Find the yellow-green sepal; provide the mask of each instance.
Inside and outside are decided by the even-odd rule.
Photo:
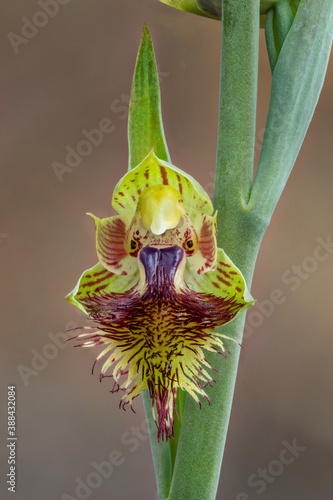
[[[139,276],[139,271],[136,272],[130,275],[123,275],[115,274],[109,271],[99,262],[94,266],[83,273],[79,279],[77,284],[73,290],[65,297],[67,301],[71,303],[86,313],[87,313],[85,306],[84,300],[94,295],[99,294],[97,295],[112,293],[122,293],[132,288],[138,282]]]
[[[223,250],[218,247],[216,265],[215,270],[204,273],[198,273],[195,267],[191,265],[190,259],[188,259],[184,275],[185,283],[193,290],[200,293],[211,294],[226,300],[232,300],[233,305],[232,308],[236,315],[253,305],[255,301],[252,297],[248,289],[241,271],[237,268]]]
[[[213,208],[211,201],[208,195],[202,187],[194,178],[178,168],[169,163],[158,158],[152,149],[144,159],[137,167],[129,171],[118,183],[114,191],[112,201],[112,205],[120,214],[129,213],[134,213],[141,193],[147,187],[158,185],[168,185],[176,189],[183,197],[186,209],[190,217],[197,213],[212,214]]]

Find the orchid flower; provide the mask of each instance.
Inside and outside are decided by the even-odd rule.
[[[82,347],[105,346],[96,361],[104,357],[104,363],[101,369],[101,379],[111,372],[115,382],[113,391],[124,390],[120,406],[132,405],[134,398],[149,388],[154,418],[158,428],[157,437],[159,442],[165,435],[166,440],[173,436],[175,402],[178,388],[185,390],[200,404],[199,395],[210,401],[203,388],[212,382],[211,367],[205,357],[205,350],[225,354],[225,335],[214,332],[215,328],[231,321],[235,316],[253,304],[242,275],[216,243],[216,214],[207,193],[193,178],[169,163],[159,160],[152,151],[143,161],[120,180],[114,191],[112,205],[120,215],[102,219],[92,215],[96,228],[96,244],[99,263],[83,273],[76,287],[66,299],[88,314],[95,326],[77,337]]]

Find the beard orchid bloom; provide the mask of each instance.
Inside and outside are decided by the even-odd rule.
[[[187,391],[200,405],[199,396],[208,399],[203,387],[212,381],[210,364],[204,355],[208,351],[225,353],[224,335],[213,330],[228,322],[253,303],[241,273],[216,243],[216,214],[207,193],[193,178],[167,162],[159,160],[152,151],[136,168],[128,172],[119,182],[114,191],[112,205],[120,215],[102,219],[93,216],[96,228],[96,244],[99,264],[84,272],[74,290],[67,296],[67,300],[83,310],[94,323],[94,327],[85,327],[88,331],[75,337],[82,347],[104,346],[96,361],[105,358],[100,377],[112,375],[114,380],[113,392],[120,390],[125,392],[119,406],[133,405],[133,399],[148,388],[151,397],[153,414],[157,427],[158,441],[173,436],[175,402],[178,388]]]

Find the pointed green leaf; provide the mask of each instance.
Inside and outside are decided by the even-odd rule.
[[[153,149],[159,158],[166,161],[170,161],[170,158],[164,134],[161,111],[159,80],[152,42],[147,26],[145,25],[136,64],[132,86],[129,116],[128,134],[129,150],[129,169],[135,168],[149,153]]]

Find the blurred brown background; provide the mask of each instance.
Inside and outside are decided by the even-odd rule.
[[[71,345],[59,343],[71,321],[80,326],[86,320],[62,298],[73,288],[82,271],[95,264],[94,227],[86,212],[92,212],[101,217],[111,215],[110,202],[114,185],[127,169],[126,105],[143,23],[147,21],[153,38],[160,71],[164,122],[173,163],[195,176],[212,193],[216,144],[220,24],[168,8],[155,0],[97,0],[93,2],[63,1],[57,12],[44,17],[36,0],[3,1],[1,21],[1,216],[0,233],[2,326],[1,406],[5,411],[7,384],[17,385],[18,413],[18,465],[17,500],[52,500],[77,498],[75,490],[79,480],[92,482],[91,491],[80,489],[81,498],[123,500],[155,499],[155,483],[149,443],[144,432],[133,439],[134,428],[145,420],[141,401],[136,401],[136,415],[118,410],[119,395],[110,395],[111,381],[98,382],[98,375],[90,376],[97,350],[74,350]],[[315,239],[333,235],[332,221],[333,199],[332,138],[333,87],[333,66],[331,62],[319,104],[294,170],[266,234],[260,252],[252,292],[261,304],[277,287],[286,299],[267,314],[250,312],[237,383],[218,499],[325,500],[332,498],[333,485],[332,472],[332,301],[333,253],[321,262],[310,260],[318,243]],[[111,119],[115,128],[71,171],[63,174],[61,183],[52,166],[54,162],[64,163],[68,146],[75,149],[84,136],[81,131],[95,129],[103,118]],[[257,142],[259,150],[269,99],[270,75],[264,37],[261,31]],[[120,451],[123,463],[101,482],[92,463],[106,461],[113,450]],[[277,462],[285,442],[293,443],[307,448],[281,472]],[[11,498],[6,489],[7,457],[4,410],[2,418],[1,463],[1,499]],[[248,484],[248,477],[267,467],[276,474],[262,488]],[[26,42],[6,35],[11,32],[22,37],[23,17],[40,25],[36,33],[26,27]],[[295,282],[288,283],[294,265],[301,265],[305,274],[294,291]]]

